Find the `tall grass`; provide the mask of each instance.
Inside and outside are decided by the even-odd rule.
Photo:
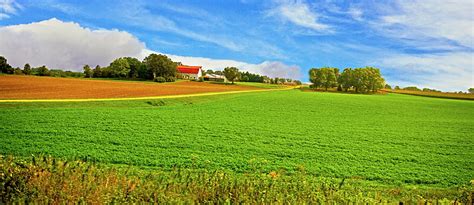
[[[235,174],[230,172],[183,169],[177,168],[171,171],[148,171],[133,167],[123,169],[105,166],[82,161],[65,161],[43,156],[35,157],[27,161],[9,156],[0,158],[0,203],[48,203],[55,204],[67,202],[74,203],[89,203],[93,204],[143,202],[162,203],[219,203],[279,204],[324,203],[397,203],[401,201],[409,203],[473,204],[473,187],[468,185],[456,189],[446,190],[407,188],[372,188],[360,183],[355,179],[334,179],[317,177],[306,175],[303,168],[296,174],[290,176],[274,171],[267,174]]]

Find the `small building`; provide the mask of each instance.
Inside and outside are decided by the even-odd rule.
[[[203,75],[204,81],[209,81],[222,82],[226,82],[226,83],[228,82],[227,78],[223,75],[213,74],[206,74],[204,77]]]
[[[178,74],[178,78],[185,79],[194,80],[198,80],[202,75],[202,66],[192,66],[182,65],[178,65],[177,68]]]

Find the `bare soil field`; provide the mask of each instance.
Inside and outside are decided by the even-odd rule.
[[[96,98],[114,98],[158,96],[175,95],[230,91],[253,90],[258,90],[259,88],[249,86],[214,84],[199,82],[182,81],[182,82],[158,84],[143,82],[120,81],[104,80],[90,80],[71,78],[62,78],[46,77],[28,76],[4,75],[0,77],[0,99],[73,99]]]

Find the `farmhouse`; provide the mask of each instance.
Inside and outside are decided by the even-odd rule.
[[[184,79],[196,80],[200,78],[202,75],[202,66],[192,66],[182,65],[178,65],[177,68],[179,78]]]
[[[228,82],[227,78],[225,76],[216,74],[205,74],[207,75],[203,76],[204,80],[207,81],[226,82]]]

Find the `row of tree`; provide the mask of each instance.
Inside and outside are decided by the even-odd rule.
[[[209,74],[213,74],[222,75],[226,76],[227,79],[232,81],[231,78],[233,78],[235,82],[236,81],[245,82],[256,82],[260,83],[277,84],[289,84],[302,85],[301,81],[287,78],[270,78],[270,77],[257,74],[251,73],[247,71],[243,72],[239,71],[237,68],[233,67],[228,67],[221,71],[215,71],[210,69],[205,71],[202,75]]]
[[[352,90],[356,92],[375,92],[385,87],[385,81],[381,74],[379,69],[371,67],[359,68],[351,69],[353,68],[346,68],[341,74],[338,68],[324,67],[322,68],[314,68],[310,69],[309,73],[310,81],[313,88],[324,88],[325,90],[336,87],[338,91],[346,91]]]
[[[51,69],[53,70],[48,69],[45,65],[38,67],[31,67],[30,64],[26,63],[22,69],[18,67],[17,68],[13,68],[12,66],[8,64],[6,59],[2,56],[0,56],[0,72],[5,74],[26,75],[48,76],[59,77],[82,77],[84,73],[78,72],[69,71],[65,71],[58,69]]]
[[[142,79],[154,80],[172,82],[176,80],[177,72],[176,68],[178,63],[173,61],[165,55],[157,54],[151,54],[141,61],[135,58],[129,57],[123,57],[116,59],[110,63],[108,67],[101,67],[98,65],[93,69],[88,65],[83,66],[84,73],[84,77],[91,78],[119,78]]]

